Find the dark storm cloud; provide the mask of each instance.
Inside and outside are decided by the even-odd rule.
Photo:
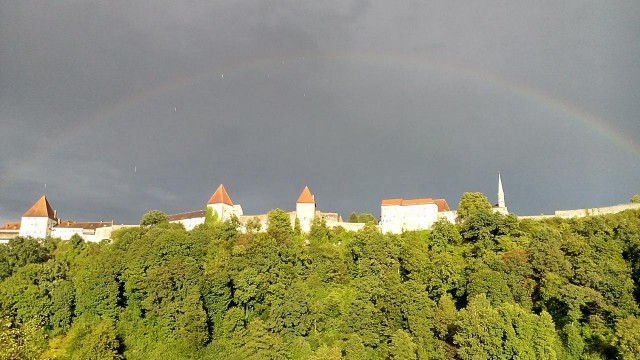
[[[510,2],[379,2],[357,1],[302,2],[274,1],[220,2],[148,2],[22,1],[3,3],[0,13],[0,154],[0,220],[15,220],[44,192],[63,217],[82,220],[113,219],[117,222],[136,222],[144,212],[155,207],[171,213],[201,208],[220,181],[225,183],[234,202],[241,203],[246,213],[264,212],[273,207],[291,209],[303,185],[310,185],[322,210],[338,210],[346,217],[351,210],[378,213],[382,197],[446,197],[454,207],[463,191],[481,191],[495,201],[497,170],[502,170],[509,209],[521,214],[548,212],[558,208],[580,208],[623,202],[640,189],[639,153],[595,131],[584,118],[584,113],[639,142],[640,28],[640,4],[632,1],[611,3],[575,1],[517,4]],[[569,104],[583,112],[576,115],[557,104]]]

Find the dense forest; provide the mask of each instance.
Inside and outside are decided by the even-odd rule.
[[[371,223],[357,233],[330,228],[316,219],[309,234],[302,234],[290,225],[288,214],[276,209],[270,212],[267,232],[239,234],[237,220],[222,222],[213,218],[189,232],[180,225],[146,219],[141,226],[116,231],[111,242],[87,243],[77,236],[70,240],[16,238],[0,248],[0,358],[7,359],[635,359],[640,357],[640,211],[628,211],[613,215],[565,220],[532,221],[493,213],[488,209],[469,207],[459,225],[438,221],[431,230],[393,235],[382,234]]]

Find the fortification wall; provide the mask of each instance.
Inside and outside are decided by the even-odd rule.
[[[640,209],[640,204],[636,203],[629,203],[627,204],[623,204],[605,207],[594,208],[590,208],[571,210],[561,210],[555,211],[555,216],[562,218],[566,218],[581,217],[593,215],[601,215],[612,214],[632,209]]]
[[[622,204],[604,207],[567,210],[556,210],[553,215],[519,216],[519,219],[526,219],[541,220],[555,217],[564,218],[571,218],[598,215],[615,214],[627,210],[640,209],[640,203],[628,203],[626,204]]]

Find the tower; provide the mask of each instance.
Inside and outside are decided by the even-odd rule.
[[[501,178],[500,171],[498,174],[498,195],[497,193],[498,199],[498,207],[503,208],[507,206],[505,204],[504,193]]]
[[[51,230],[57,223],[56,212],[53,210],[45,196],[43,195],[32,207],[23,214],[21,224],[19,235],[22,236],[29,236],[37,238],[45,238],[51,235]]]
[[[221,221],[225,221],[232,217],[233,214],[237,215],[238,212],[242,213],[240,206],[235,206],[231,200],[223,184],[220,184],[209,200],[207,206],[207,208],[211,209],[217,216]]]
[[[305,186],[296,203],[296,215],[299,220],[301,229],[304,232],[309,232],[310,230],[311,224],[315,215],[316,206],[315,202],[315,198],[312,194],[307,186]]]

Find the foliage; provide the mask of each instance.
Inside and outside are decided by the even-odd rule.
[[[354,212],[352,212],[349,217],[348,222],[352,223],[377,224],[378,220],[370,213],[364,213],[358,214]]]
[[[143,215],[140,221],[140,226],[144,227],[148,227],[159,224],[168,222],[168,216],[163,212],[159,210],[151,210]]]
[[[633,203],[640,203],[640,194],[635,194],[630,198],[630,202]]]
[[[487,211],[486,205],[471,207],[460,224],[437,221],[431,230],[394,235],[384,234],[371,222],[358,232],[331,230],[320,217],[313,220],[309,234],[296,234],[289,215],[280,209],[269,213],[267,232],[259,232],[260,223],[244,224],[248,234],[240,234],[238,219],[209,221],[188,232],[180,225],[155,222],[114,232],[111,243],[86,243],[80,239],[65,242],[17,237],[0,249],[0,359],[194,359],[475,359],[486,358],[587,359],[606,358],[635,359],[640,351],[640,211],[577,219],[523,220]]]
[[[458,220],[462,221],[472,215],[475,215],[479,213],[484,213],[491,212],[491,205],[489,201],[486,196],[479,192],[465,192],[460,199],[457,212]]]

